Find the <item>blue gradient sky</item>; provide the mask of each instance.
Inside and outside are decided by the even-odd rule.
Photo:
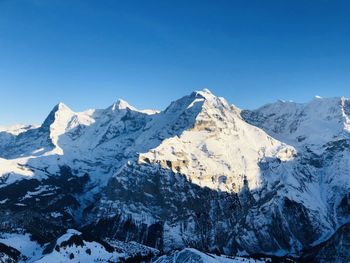
[[[76,111],[92,108],[105,108],[120,97],[139,108],[165,108],[171,101],[198,89],[209,88],[214,94],[225,97],[232,103],[242,108],[253,108],[278,99],[294,100],[302,102],[310,100],[314,95],[325,96],[350,96],[350,1],[249,0],[175,1],[160,0],[156,1],[69,0],[0,0],[0,126],[16,123],[40,123],[57,102],[62,101]]]

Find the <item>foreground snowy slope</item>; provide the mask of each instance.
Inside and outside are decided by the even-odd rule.
[[[230,257],[220,256],[204,253],[199,251],[195,249],[191,249],[187,248],[180,251],[176,251],[172,254],[163,256],[153,262],[158,263],[170,263],[174,262],[179,263],[240,263],[244,262],[249,263],[258,263],[269,262],[272,260],[269,258],[259,260],[257,259],[252,259],[241,257]]]
[[[0,129],[0,231],[4,236],[29,234],[40,249],[29,260],[46,260],[70,257],[71,249],[54,250],[59,238],[69,229],[78,229],[83,237],[92,236],[80,243],[84,250],[93,245],[99,255],[96,260],[115,260],[122,255],[106,251],[100,244],[132,241],[154,248],[162,254],[191,247],[207,252],[231,255],[266,255],[321,258],[332,255],[328,250],[335,247],[343,258],[348,238],[339,244],[339,233],[350,221],[350,175],[349,100],[344,98],[323,99],[317,98],[307,104],[280,102],[267,105],[254,111],[242,111],[206,89],[191,94],[171,103],[164,111],[138,110],[121,99],[106,109],[75,112],[62,103],[55,106],[41,126],[20,126]],[[28,253],[2,242],[7,256]],[[78,261],[81,249],[72,248]],[[156,257],[157,253],[153,252],[148,257]],[[163,260],[171,260],[171,256]]]

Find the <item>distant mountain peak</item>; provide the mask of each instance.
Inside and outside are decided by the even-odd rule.
[[[129,104],[129,103],[122,99],[118,99],[111,107],[111,108],[113,111],[116,110],[123,110],[128,109],[132,110],[137,111],[137,109]]]

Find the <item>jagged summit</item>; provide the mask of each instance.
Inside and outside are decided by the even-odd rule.
[[[52,114],[58,114],[56,113],[61,114],[67,112],[73,112],[67,105],[62,102],[60,102],[54,106],[50,112],[49,115]]]
[[[62,102],[60,102],[54,107],[58,109],[56,110],[63,111],[61,110],[66,110],[71,111],[71,110],[67,105]]]
[[[207,88],[205,88],[200,91],[211,94],[213,93]]]
[[[169,108],[173,108],[175,102],[176,106],[182,105],[186,105],[185,109],[189,109],[196,105],[196,109],[201,110],[212,108],[219,108],[217,109],[229,108],[233,109],[236,111],[240,111],[240,109],[233,105],[230,105],[224,98],[220,97],[218,97],[212,93],[209,89],[202,89],[204,90],[194,91],[189,95],[184,97],[172,103],[169,107]]]
[[[137,111],[137,109],[129,104],[129,103],[122,99],[118,99],[111,107],[111,108],[113,111],[116,110],[123,110],[127,109],[135,111]]]
[[[196,98],[202,98],[208,100],[212,100],[216,98],[217,98],[210,90],[205,88],[205,89],[193,91],[190,95],[191,97]]]
[[[203,97],[210,96],[210,97],[215,96],[209,89],[205,88],[201,90],[197,90],[193,92],[193,93],[203,96]]]
[[[56,105],[53,108],[49,114],[46,118],[41,126],[42,129],[45,130],[49,130],[51,125],[56,121],[59,119],[66,118],[69,116],[72,116],[74,113],[69,107],[64,104],[64,103],[61,102]]]

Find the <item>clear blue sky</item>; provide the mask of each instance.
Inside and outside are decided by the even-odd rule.
[[[225,97],[232,103],[242,108],[254,108],[266,103],[281,99],[304,102],[316,95],[325,96],[350,96],[350,1],[294,0],[226,0],[211,0],[140,1],[84,0],[0,0],[0,126],[16,123],[40,123],[57,102],[62,101],[76,111],[92,108],[106,108],[118,98],[123,98],[138,108],[165,108],[171,101],[198,89],[209,88],[216,95]]]

